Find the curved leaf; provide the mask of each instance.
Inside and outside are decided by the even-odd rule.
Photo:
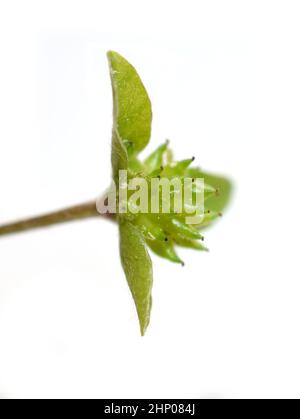
[[[132,224],[127,220],[122,217],[119,221],[120,237],[120,251],[122,264],[127,280],[130,289],[135,303],[139,319],[141,334],[144,335],[150,320],[152,300],[151,294],[153,281],[152,266],[151,259],[146,248],[146,244],[141,232]]]
[[[112,138],[112,151],[111,155],[113,174],[113,178],[116,184],[118,184],[119,176],[119,170],[127,170],[128,168],[128,158],[127,151],[122,141],[121,141],[117,131],[113,127]]]
[[[132,146],[133,153],[137,153],[145,148],[149,141],[151,133],[152,114],[151,103],[146,90],[140,78],[135,69],[129,62],[116,52],[109,51],[107,55],[109,61],[111,78],[113,91],[114,105],[114,126],[117,130],[122,141],[127,145]]]

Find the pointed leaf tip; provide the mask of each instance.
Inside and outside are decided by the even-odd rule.
[[[120,248],[121,260],[128,284],[134,300],[140,324],[141,334],[143,337],[149,324],[152,304],[152,296],[151,296],[153,280],[152,263],[146,247],[145,241],[139,229],[125,219],[121,219],[119,224],[120,232]]]

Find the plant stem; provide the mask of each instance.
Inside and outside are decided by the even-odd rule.
[[[6,225],[0,226],[0,236],[16,233],[23,232],[29,230],[50,226],[56,224],[77,220],[101,216],[108,217],[112,218],[113,214],[100,214],[97,210],[96,201],[92,201],[87,203],[67,208],[40,216],[30,218],[22,220],[12,223]]]

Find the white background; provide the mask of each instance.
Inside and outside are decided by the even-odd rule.
[[[72,224],[3,239],[0,243],[0,395],[5,397],[300,397],[300,322],[299,227],[300,53],[300,1],[253,0],[249,1],[134,1],[0,0],[0,223],[95,198],[109,184],[110,176],[111,90],[105,53],[109,49],[117,50],[136,66],[150,94],[154,110],[152,149],[168,137],[179,159],[196,155],[198,164],[206,169],[227,174],[235,180],[235,193],[232,205],[220,223],[205,235],[210,254],[181,251],[186,264],[185,269],[154,257],[154,302],[151,325],[145,338],[140,337],[134,306],[119,261],[117,228],[101,219]]]

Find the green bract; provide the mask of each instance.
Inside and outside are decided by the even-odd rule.
[[[147,250],[147,246],[156,254],[173,262],[184,264],[176,252],[176,246],[187,247],[198,250],[208,250],[202,243],[203,237],[200,230],[211,224],[221,213],[229,201],[231,189],[231,184],[227,179],[204,172],[198,168],[190,168],[194,158],[175,162],[167,141],[159,147],[143,161],[139,160],[138,155],[146,146],[150,140],[152,118],[151,103],[145,88],[141,80],[133,66],[117,53],[110,51],[108,55],[113,92],[114,104],[114,120],[112,136],[112,164],[114,182],[119,185],[119,170],[128,170],[128,178],[141,177],[149,184],[153,178],[165,177],[171,180],[176,178],[183,182],[185,178],[203,178],[205,183],[204,193],[205,205],[205,211],[204,220],[198,225],[190,225],[186,223],[186,218],[188,209],[184,207],[180,214],[172,209],[170,213],[121,213],[117,213],[120,235],[120,250],[122,265],[132,294],[135,302],[140,324],[141,334],[144,335],[150,319],[152,299],[151,295],[152,287],[152,263]],[[192,188],[193,194],[197,192]]]

